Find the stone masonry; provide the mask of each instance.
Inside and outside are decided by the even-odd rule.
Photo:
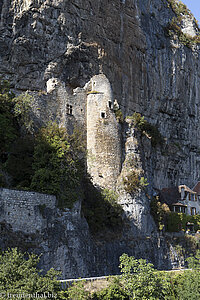
[[[47,227],[47,220],[42,217],[42,213],[45,208],[48,208],[52,210],[56,208],[56,197],[54,196],[33,192],[21,191],[5,189],[0,189],[0,222],[5,222],[11,225],[14,231],[22,231],[26,233],[32,233],[39,232],[43,229]]]

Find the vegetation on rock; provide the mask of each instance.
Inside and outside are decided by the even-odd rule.
[[[170,232],[177,232],[181,230],[185,231],[187,230],[187,226],[186,226],[188,222],[194,224],[194,230],[196,231],[200,230],[200,215],[196,215],[190,216],[192,215],[187,215],[183,213],[170,212],[167,217],[167,219],[166,230]]]
[[[123,178],[123,183],[125,191],[130,194],[135,192],[140,189],[144,189],[150,183],[148,183],[146,178],[140,176],[136,171],[132,170],[127,176]]]
[[[132,122],[133,126],[137,129],[143,134],[147,136],[151,139],[151,143],[153,147],[156,147],[157,145],[161,145],[164,143],[164,139],[157,127],[151,124],[145,120],[144,116],[143,116],[139,113],[135,112],[132,116],[128,116],[127,119],[132,120]]]
[[[117,120],[119,123],[123,123],[124,119],[123,114],[120,108],[116,105],[114,105],[113,110],[115,114],[115,116]]]
[[[187,7],[185,4],[180,1],[171,0],[167,0],[172,9],[176,15],[176,17],[173,17],[171,21],[167,27],[167,32],[169,36],[173,36],[174,32],[178,37],[179,41],[184,45],[190,47],[198,43],[200,43],[200,29],[199,29],[197,20],[194,18],[191,12]],[[192,18],[192,16],[197,27],[198,33],[193,37],[189,35],[184,33],[181,28],[183,19],[184,16],[188,16]]]
[[[150,204],[151,213],[157,226],[159,230],[161,230],[166,226],[167,218],[167,217],[170,212],[170,210],[167,204],[163,203],[162,204],[159,200],[159,198],[158,196],[153,198]]]

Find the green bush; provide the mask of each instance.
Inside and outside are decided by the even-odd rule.
[[[195,231],[200,230],[200,215],[195,215],[193,216],[187,215],[183,213],[170,212],[167,216],[166,227],[166,231],[173,232],[177,232],[181,230],[182,228],[185,232],[187,228],[187,225],[186,227],[187,222],[194,223],[194,229]]]
[[[15,140],[18,136],[19,127],[18,126],[17,121],[12,113],[12,111],[14,108],[13,100],[14,96],[12,92],[10,90],[10,86],[8,82],[6,80],[0,79],[0,159],[4,161],[5,161],[7,157],[7,153],[10,147]]]
[[[85,300],[90,299],[90,292],[85,290],[84,285],[85,281],[84,280],[79,282],[74,283],[71,287],[68,288],[67,293],[67,298],[65,299],[76,300]]]

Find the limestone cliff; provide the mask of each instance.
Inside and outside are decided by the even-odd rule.
[[[106,258],[103,264],[93,272],[88,271],[87,275],[114,272],[116,268],[118,256],[125,252],[150,259],[160,267],[166,266],[169,257],[164,248],[166,244],[157,240],[157,232],[149,211],[149,199],[146,194],[151,195],[158,189],[183,183],[192,187],[199,178],[200,167],[199,114],[198,106],[200,93],[199,76],[199,45],[195,45],[192,49],[180,43],[176,35],[169,37],[166,30],[175,14],[167,0],[144,0],[90,1],[74,0],[70,1],[58,0],[4,0],[0,5],[0,74],[11,81],[12,86],[16,93],[27,90],[31,91],[35,99],[33,110],[34,126],[39,126],[51,119],[64,124],[70,132],[76,122],[81,125],[86,134],[88,129],[92,132],[86,137],[91,146],[96,140],[96,152],[92,153],[99,157],[97,164],[90,168],[95,183],[106,186],[106,175],[110,178],[107,183],[116,187],[120,194],[120,201],[130,221],[130,227],[124,234],[123,239],[110,243],[103,243],[102,247],[93,246],[89,251],[94,259]],[[148,136],[138,136],[128,121],[118,125],[111,110],[114,103],[118,104],[123,113],[124,117],[132,115],[136,111],[144,115],[148,122],[156,126],[164,138],[164,144],[153,147]],[[133,197],[126,193],[121,186],[123,176],[130,168],[142,170],[149,183],[147,194],[141,193]],[[107,135],[100,129],[106,124],[99,126],[93,139],[90,139],[100,118],[108,117],[109,124],[107,128]],[[92,85],[96,78],[106,77],[107,86],[100,90]],[[182,28],[193,35],[196,31],[194,22],[186,20]],[[108,104],[99,107],[99,115],[97,116],[94,106],[101,98]],[[110,143],[105,143],[100,151],[101,142],[98,136],[110,139]],[[104,161],[103,150],[106,154],[106,164],[100,173],[100,166]],[[134,164],[130,166],[130,160],[134,160]],[[116,254],[112,257],[112,247]],[[61,254],[65,256],[65,249]],[[86,109],[90,105],[91,110]],[[67,270],[63,273],[67,276]]]

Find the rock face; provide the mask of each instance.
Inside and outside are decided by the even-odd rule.
[[[158,0],[154,1],[105,1],[101,2],[95,1],[39,1],[34,0],[26,1],[8,1],[4,0],[1,6],[0,65],[0,73],[10,79],[14,88],[18,90],[46,91],[47,81],[49,94],[53,91],[53,87],[49,90],[49,81],[62,82],[70,95],[76,87],[83,87],[95,74],[104,73],[112,85],[113,96],[118,102],[125,116],[135,111],[141,112],[151,123],[155,124],[166,139],[166,146],[162,154],[160,149],[145,149],[145,170],[148,174],[148,178],[155,188],[159,188],[184,183],[192,187],[199,176],[199,132],[198,128],[199,112],[198,108],[199,96],[199,55],[198,46],[195,52],[177,42],[172,42],[165,34],[165,28],[174,14],[171,9],[167,7],[167,1]],[[65,107],[65,103],[60,103],[60,97],[54,95],[53,100],[54,110],[58,109],[57,116]],[[51,102],[50,97],[46,96],[46,102]],[[190,21],[186,31],[192,25]],[[191,30],[191,36],[195,33]]]
[[[0,244],[2,251],[8,247],[17,247],[24,251],[32,251],[38,254],[42,254],[40,264],[43,270],[46,271],[53,267],[58,270],[62,271],[62,279],[71,278],[114,274],[118,273],[119,256],[125,252],[138,257],[145,257],[152,261],[157,267],[164,268],[171,268],[168,251],[165,240],[161,237],[159,238],[155,235],[150,237],[135,225],[133,229],[125,230],[123,235],[120,239],[107,241],[101,240],[95,240],[91,237],[86,220],[81,215],[81,206],[78,201],[72,210],[66,209],[65,212],[56,208],[56,200],[54,196],[31,192],[19,191],[4,189],[0,189],[0,229],[1,231]],[[140,231],[140,236],[137,235]],[[134,231],[136,235],[133,235]]]
[[[121,190],[121,181],[128,168],[132,168],[129,158],[134,161],[134,168],[142,169],[149,182],[146,194],[152,196],[154,189],[182,184],[192,187],[200,177],[199,100],[200,91],[199,76],[200,67],[199,54],[199,45],[191,49],[166,36],[166,27],[174,15],[166,0],[119,0],[115,1],[49,0],[4,0],[0,4],[0,74],[10,80],[13,88],[17,93],[27,90],[31,91],[35,99],[32,114],[36,126],[40,126],[50,120],[56,120],[72,131],[74,124],[81,126],[86,136],[88,149],[98,158],[97,164],[87,163],[95,184],[106,187],[116,186],[120,193],[120,201],[130,222],[131,228],[123,233],[123,239],[109,243],[105,242],[99,247],[93,242],[88,242],[91,238],[85,221],[73,217],[79,229],[84,224],[81,231],[83,237],[67,231],[66,236],[72,235],[67,249],[59,234],[55,235],[57,241],[51,251],[44,243],[44,248],[49,255],[49,261],[42,261],[46,268],[52,264],[56,267],[56,260],[61,267],[65,256],[63,275],[70,276],[102,275],[117,271],[118,257],[123,252],[147,258],[152,261],[159,267],[170,267],[170,261],[164,240],[158,238],[156,228],[149,212],[149,197],[141,193],[133,197]],[[122,126],[118,124],[111,110],[114,102],[118,103],[124,116],[128,116],[136,111],[141,113],[149,122],[157,127],[165,139],[164,145],[151,146],[151,142],[148,136],[137,136],[126,121]],[[92,86],[96,78],[105,78],[106,86],[101,90]],[[184,32],[195,34],[193,23],[186,18]],[[103,116],[108,116],[107,137],[104,122],[96,128],[96,124]],[[71,222],[63,216],[59,222],[64,226]],[[94,270],[89,268],[89,256],[93,259]],[[76,268],[68,267],[76,256]],[[67,251],[71,246],[74,252],[67,256]],[[44,235],[51,241],[51,232]],[[82,271],[78,273],[78,265],[82,265]],[[105,137],[111,141],[102,144]],[[86,263],[82,264],[80,259],[85,259]],[[41,245],[46,239],[41,237]],[[101,172],[100,165],[104,165]],[[103,256],[106,260],[100,261]],[[106,180],[107,175],[110,179]]]

